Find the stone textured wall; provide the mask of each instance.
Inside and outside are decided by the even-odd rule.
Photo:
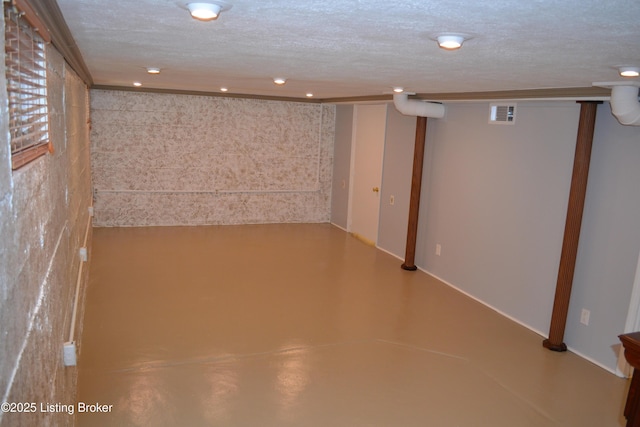
[[[120,91],[91,90],[93,180],[95,189],[96,226],[136,226],[316,222],[329,222],[335,115],[335,106],[292,102]]]
[[[77,372],[75,367],[64,367],[62,357],[63,344],[68,338],[73,302],[80,263],[78,251],[84,241],[89,216],[88,209],[91,203],[90,156],[88,122],[88,89],[50,45],[47,49],[48,65],[48,91],[50,111],[50,136],[56,152],[44,156],[17,171],[11,172],[8,133],[4,60],[0,72],[0,99],[3,105],[0,117],[0,390],[3,402],[22,402],[75,404]],[[76,416],[65,413],[41,413],[38,405],[38,412],[29,414],[0,413],[0,426],[73,425]],[[86,282],[88,269],[85,264],[82,282]],[[80,337],[81,327],[75,335]]]

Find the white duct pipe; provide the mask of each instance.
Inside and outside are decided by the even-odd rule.
[[[640,126],[640,103],[638,99],[639,88],[631,85],[618,85],[612,87],[610,102],[612,111],[613,114],[622,125]]]
[[[393,94],[394,105],[401,114],[411,116],[415,116],[436,118],[440,118],[444,117],[445,111],[444,105],[435,103],[416,100],[409,100],[407,93]]]

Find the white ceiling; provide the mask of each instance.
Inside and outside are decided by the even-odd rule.
[[[554,88],[590,87],[593,82],[622,80],[615,67],[622,65],[640,65],[640,0],[398,0],[394,2],[377,0],[230,0],[233,6],[215,21],[202,22],[192,19],[185,8],[186,0],[56,0],[96,85],[131,86],[133,81],[140,81],[147,88],[218,92],[221,86],[227,86],[230,93],[304,98],[307,92],[313,92],[316,98],[359,97],[389,93],[394,85],[415,93],[493,91]],[[473,36],[459,51],[443,51],[430,38],[441,32],[458,32]],[[285,76],[289,81],[282,88],[273,84],[272,77]],[[157,76],[147,75],[145,67],[160,67],[163,72]]]

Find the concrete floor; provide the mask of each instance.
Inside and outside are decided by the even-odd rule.
[[[629,383],[571,353],[554,353],[542,348],[541,337],[472,300],[426,274],[401,270],[399,260],[359,241],[333,226],[299,224],[210,227],[96,228],[79,367],[79,401],[113,405],[110,414],[78,414],[78,426],[492,426],[624,426],[622,412]]]

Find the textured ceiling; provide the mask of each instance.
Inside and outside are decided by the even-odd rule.
[[[228,87],[230,93],[304,98],[307,92],[313,92],[316,98],[356,97],[388,94],[395,85],[416,93],[497,91],[554,88],[589,87],[593,82],[622,80],[615,67],[622,65],[640,65],[640,1],[636,0],[399,0],[394,2],[375,0],[230,0],[233,6],[215,21],[202,22],[192,19],[185,8],[186,0],[56,0],[96,85],[131,86],[133,81],[140,81],[148,88],[218,92],[221,86]],[[458,32],[472,36],[459,51],[444,51],[430,38],[441,32]],[[288,83],[280,88],[270,80],[277,76],[287,77]],[[161,67],[162,73],[156,76],[147,75],[145,67]]]

